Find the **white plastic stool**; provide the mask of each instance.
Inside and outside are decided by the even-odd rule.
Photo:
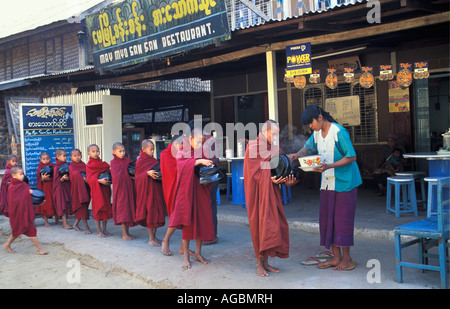
[[[417,203],[422,203],[424,210],[427,206],[427,199],[426,194],[424,181],[425,173],[420,171],[408,171],[404,172],[400,172],[396,173],[396,176],[403,176],[412,177],[415,179],[419,179],[421,186],[421,200],[417,199]]]

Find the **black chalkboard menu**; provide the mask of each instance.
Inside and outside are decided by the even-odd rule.
[[[58,148],[67,151],[67,159],[70,163],[70,151],[75,148],[75,137],[74,104],[51,105],[39,104],[20,104],[21,141],[22,157],[22,164],[25,174],[29,179],[32,188],[37,186],[37,180],[36,175],[40,160],[40,154],[45,151],[49,153],[51,158],[51,162],[55,164],[55,152]]]

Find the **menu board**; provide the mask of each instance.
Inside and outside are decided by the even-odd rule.
[[[361,124],[360,107],[360,103],[359,96],[345,96],[347,97],[330,98],[325,100],[325,110],[339,123],[344,126],[357,126]]]
[[[39,104],[20,104],[21,147],[22,151],[22,166],[26,175],[30,182],[30,187],[34,188],[37,187],[37,170],[40,160],[40,156],[42,152],[48,152],[51,158],[51,162],[55,164],[55,151],[59,149],[65,150],[68,154],[68,162],[70,162],[70,151],[75,148],[75,137],[74,104],[51,105]]]

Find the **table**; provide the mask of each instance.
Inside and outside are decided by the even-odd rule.
[[[242,207],[246,207],[245,198],[244,180],[243,173],[244,157],[234,157],[230,158],[220,158],[220,161],[226,161],[230,163],[231,169],[231,178],[232,182],[231,186],[232,190],[232,199],[231,204],[236,205],[241,205]]]
[[[428,152],[420,152],[418,153],[407,153],[403,155],[406,158],[420,158],[428,160],[429,176],[432,177],[450,177],[450,152],[446,153]],[[432,196],[431,205],[427,206],[432,208],[430,209],[435,209],[437,204],[437,189],[435,185],[433,188],[433,192],[428,192],[428,194]]]
[[[450,176],[450,152],[446,153],[428,152],[420,152],[418,153],[405,153],[403,156],[406,158],[420,158],[427,159],[428,163],[429,171],[429,177],[446,177]]]

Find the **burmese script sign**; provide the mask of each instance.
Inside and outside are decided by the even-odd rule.
[[[40,154],[45,151],[49,153],[53,163],[55,163],[55,152],[58,148],[66,151],[68,155],[68,160],[70,161],[70,151],[75,148],[74,115],[74,104],[57,105],[31,104],[20,104],[20,110],[21,135],[22,163],[25,174],[29,179],[30,183],[30,187],[37,187],[37,170],[40,160]]]
[[[109,6],[98,12],[86,17],[89,41],[89,47],[92,52],[94,63],[96,69],[112,69],[135,64],[148,60],[164,57],[211,44],[217,39],[225,40],[229,38],[230,34],[226,13],[225,1],[203,0],[174,0],[170,1],[154,0],[125,0],[117,4]]]

